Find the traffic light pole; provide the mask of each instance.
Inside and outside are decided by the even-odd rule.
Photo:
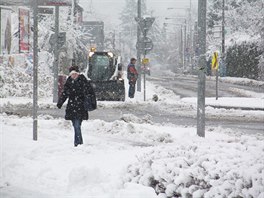
[[[205,137],[205,83],[206,77],[205,79],[206,59],[206,4],[207,0],[199,0],[198,3],[198,54],[199,58],[198,67],[199,72],[198,73],[198,95],[197,100],[198,98],[197,105],[197,135],[201,137]]]
[[[137,49],[137,68],[138,74],[137,87],[137,91],[141,92],[141,70],[140,66],[141,62],[141,56],[140,49]],[[138,0],[138,20],[142,19],[141,18],[141,0]],[[141,42],[140,41],[140,26],[141,25],[137,24],[137,43]]]

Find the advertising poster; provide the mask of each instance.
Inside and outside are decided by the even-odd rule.
[[[12,35],[11,34],[11,11],[10,9],[0,8],[0,54],[10,54],[11,48]]]
[[[30,30],[29,11],[29,10],[21,8],[19,8],[19,53],[27,53],[29,52],[29,48]]]

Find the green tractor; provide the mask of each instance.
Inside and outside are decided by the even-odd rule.
[[[121,62],[121,57],[116,55],[111,52],[102,52],[90,51],[88,59],[88,66],[86,72],[87,77],[90,81],[94,88],[96,94],[97,100],[106,101],[125,101],[125,90],[123,74],[122,70],[123,70]]]

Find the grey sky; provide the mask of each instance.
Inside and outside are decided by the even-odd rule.
[[[125,5],[125,0],[80,0],[80,3],[83,7],[85,11],[86,12],[84,16],[86,21],[87,20],[100,20],[104,21],[107,25],[107,26],[111,27],[115,26],[115,29],[118,29],[117,25],[120,23],[119,18],[120,13]],[[190,0],[147,0],[147,7],[149,11],[152,11],[152,16],[157,18],[155,20],[163,24],[165,17],[175,16],[178,12],[178,14],[183,14],[183,10],[168,10],[167,8],[171,7],[176,8],[176,7],[180,8],[185,7],[189,7],[190,3]],[[92,6],[94,13],[93,15],[87,14],[90,10],[91,3],[92,1]],[[192,0],[192,6],[196,6],[198,0]]]

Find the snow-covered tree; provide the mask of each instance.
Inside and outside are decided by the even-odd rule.
[[[121,22],[120,27],[121,25],[121,33],[122,41],[125,47],[125,54],[130,57],[135,56],[136,52],[136,48],[137,30],[137,23],[135,19],[138,15],[137,10],[137,0],[126,0],[125,6],[120,14],[120,18]],[[141,2],[141,6],[142,16],[147,13],[146,12],[146,0],[142,0]]]
[[[232,45],[238,46],[242,42],[247,40],[248,44],[243,43],[243,47],[242,45],[241,48],[245,48],[247,46],[251,46],[252,41],[257,44],[259,53],[262,53],[260,60],[258,56],[252,58],[259,60],[259,70],[258,77],[263,79],[264,68],[263,70],[263,44],[263,28],[264,15],[263,13],[264,5],[264,1],[254,0],[247,0],[243,1],[239,0],[230,0],[225,2],[225,20],[226,38],[228,47],[232,47]],[[209,47],[214,44],[218,42],[219,46],[220,40],[216,41],[209,36],[215,31],[214,26],[217,25],[221,25],[222,19],[222,4],[223,0],[209,0],[208,5],[208,12],[207,16],[208,22],[208,41]],[[244,59],[241,56],[240,59]]]

